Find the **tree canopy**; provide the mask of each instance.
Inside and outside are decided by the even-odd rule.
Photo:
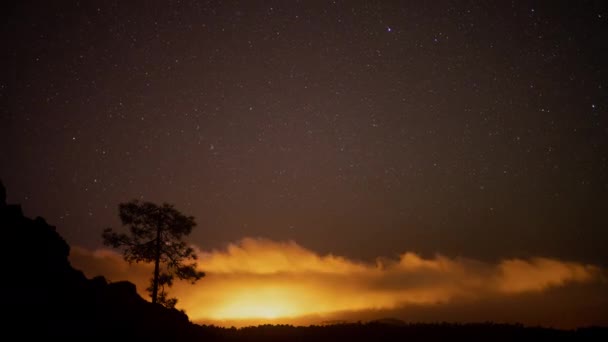
[[[104,244],[122,250],[124,258],[128,263],[139,262],[154,263],[154,272],[148,289],[153,303],[158,303],[168,307],[174,307],[178,299],[168,297],[165,287],[171,287],[175,278],[189,281],[194,283],[204,276],[204,272],[197,270],[197,256],[193,248],[181,239],[190,234],[196,224],[193,216],[187,216],[175,209],[173,205],[164,203],[160,206],[150,202],[142,202],[135,200],[129,202],[119,204],[119,216],[123,225],[128,227],[129,233],[117,233],[111,228],[105,228],[102,235]]]

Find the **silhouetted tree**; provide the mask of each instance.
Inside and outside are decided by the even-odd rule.
[[[110,228],[104,229],[102,236],[105,245],[121,249],[125,259],[128,263],[149,262],[154,262],[154,273],[148,289],[153,303],[158,303],[168,307],[174,307],[178,300],[174,298],[168,298],[165,288],[172,286],[174,277],[194,283],[205,275],[204,272],[198,271],[196,261],[197,257],[192,248],[182,241],[182,237],[189,235],[196,224],[193,216],[186,216],[179,212],[171,205],[165,203],[161,206],[148,202],[133,201],[119,204],[119,215],[123,225],[129,228],[130,234],[116,233]]]

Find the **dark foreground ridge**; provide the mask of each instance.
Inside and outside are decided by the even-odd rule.
[[[10,317],[8,328],[16,332],[19,340],[25,340],[29,336],[74,337],[86,339],[95,338],[107,338],[111,340],[135,339],[172,340],[193,340],[197,326],[190,323],[187,316],[178,310],[170,310],[146,301],[138,295],[134,284],[125,281],[113,283],[109,283],[101,276],[88,280],[82,272],[73,268],[68,261],[70,247],[62,237],[41,217],[31,219],[23,216],[20,205],[7,205],[4,187],[0,183],[0,225],[4,242],[2,252],[5,263],[2,286],[4,298],[8,305],[2,305],[5,312],[4,317]]]
[[[472,324],[407,324],[393,320],[351,324],[339,324],[324,326],[296,327],[285,325],[266,325],[239,329],[197,325],[190,322],[185,313],[151,303],[138,296],[134,283],[126,282],[109,283],[101,276],[88,280],[82,272],[73,268],[68,261],[70,247],[62,237],[42,218],[31,219],[24,216],[19,205],[7,205],[5,189],[0,182],[0,227],[3,239],[2,258],[4,262],[2,287],[3,301],[3,325],[2,334],[16,340],[28,340],[35,337],[78,340],[189,341],[432,341],[512,341],[516,340],[555,341],[608,341],[608,327],[592,327],[566,331],[552,329],[488,323]]]

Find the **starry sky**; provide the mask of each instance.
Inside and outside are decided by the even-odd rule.
[[[219,248],[247,236],[297,243],[321,255],[332,253],[363,262],[412,250],[421,255],[463,256],[491,262],[504,258],[540,256],[608,266],[608,80],[608,5],[602,1],[399,2],[395,1],[17,1],[3,3],[0,100],[0,176],[7,187],[9,202],[21,204],[27,216],[44,216],[71,244],[93,249],[101,246],[101,229],[119,226],[117,204],[133,199],[174,203],[177,209],[196,218],[198,225],[189,238],[203,249]]]

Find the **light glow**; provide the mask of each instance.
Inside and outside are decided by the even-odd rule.
[[[210,318],[219,320],[232,319],[246,319],[255,318],[272,319],[284,317],[294,317],[299,315],[303,312],[302,303],[292,296],[290,292],[285,289],[271,286],[270,287],[260,288],[235,294],[231,300],[227,302],[222,306],[219,306],[216,311],[210,314]]]
[[[269,321],[282,322],[288,319],[314,315],[320,317],[339,312],[356,312],[366,310],[388,310],[412,305],[433,306],[447,304],[454,300],[471,300],[512,296],[525,293],[539,293],[551,288],[562,287],[572,283],[588,283],[601,278],[601,270],[595,266],[544,258],[520,259],[507,259],[494,264],[463,258],[450,258],[440,255],[428,259],[412,252],[403,253],[397,258],[379,258],[373,263],[363,263],[332,255],[319,255],[291,241],[287,242],[248,238],[227,246],[225,250],[198,251],[200,268],[208,275],[195,284],[177,282],[169,293],[179,299],[178,308],[184,309],[193,321],[218,322],[248,321],[257,324]],[[106,250],[90,251],[77,247],[72,249],[71,262],[90,277],[102,274],[112,281],[127,279],[135,283],[142,297],[147,298],[146,289],[153,265],[140,264],[128,266],[116,252]]]

